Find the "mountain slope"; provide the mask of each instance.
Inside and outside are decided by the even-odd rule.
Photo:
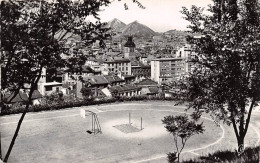
[[[112,29],[114,31],[119,32],[122,28],[126,26],[126,24],[119,20],[115,18],[114,19],[108,22],[107,23],[107,27]]]
[[[137,36],[150,37],[156,35],[156,31],[155,33],[153,30],[146,26],[136,21],[133,22],[127,25],[121,29],[122,35],[133,35]]]

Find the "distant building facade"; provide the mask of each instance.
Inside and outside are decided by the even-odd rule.
[[[109,70],[111,72],[118,73],[120,72],[124,75],[131,75],[131,64],[129,59],[121,58],[117,59],[114,59],[107,61],[104,62],[104,65],[105,69]]]
[[[191,65],[188,63],[186,59],[180,58],[159,58],[157,59],[153,59],[151,62],[151,79],[159,83],[160,84],[163,82],[167,82],[171,81],[178,80],[181,76],[186,75],[190,72]]]

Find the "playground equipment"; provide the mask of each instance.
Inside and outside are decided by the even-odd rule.
[[[97,116],[96,113],[93,112],[89,110],[81,109],[80,114],[80,115],[82,118],[86,118],[86,116],[90,116],[91,114],[92,120],[92,126],[91,130],[87,130],[86,132],[88,132],[90,134],[94,133],[95,134],[102,133],[99,121]]]
[[[129,125],[131,125],[132,124],[131,119],[131,113],[129,111]],[[140,130],[143,130],[142,124],[143,120],[141,116],[140,126]]]

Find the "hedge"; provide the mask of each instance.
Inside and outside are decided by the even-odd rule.
[[[134,96],[132,97],[123,97],[106,99],[96,100],[88,101],[90,100],[67,102],[63,102],[59,103],[42,105],[38,105],[30,106],[27,112],[36,112],[52,110],[57,110],[74,107],[79,107],[83,106],[96,105],[102,104],[119,102],[132,101],[142,101],[149,100],[153,101],[158,100],[163,101],[161,100],[172,101],[177,100],[174,98],[157,97],[139,96]],[[2,110],[0,115],[6,115],[22,113],[25,109],[25,107],[21,107],[17,108],[13,108]]]

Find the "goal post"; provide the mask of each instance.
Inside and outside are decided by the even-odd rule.
[[[85,109],[81,109],[80,112],[80,116],[85,119],[86,117],[85,113],[86,115],[86,113]]]
[[[92,133],[96,134],[98,133],[102,133],[100,124],[96,113],[89,110],[81,109],[80,112],[80,116],[85,119],[86,117],[91,115],[91,130],[87,130],[88,133],[92,134]]]

